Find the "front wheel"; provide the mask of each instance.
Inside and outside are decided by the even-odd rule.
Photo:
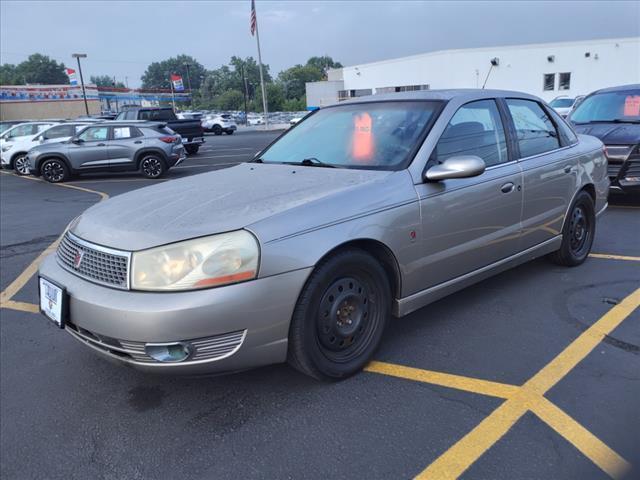
[[[15,172],[19,175],[28,175],[30,172],[29,163],[27,155],[28,154],[22,153],[17,155],[14,159],[13,163]]]
[[[579,265],[585,261],[591,250],[595,234],[595,226],[596,222],[594,201],[591,196],[585,191],[581,191],[577,196],[569,211],[562,230],[562,241],[560,249],[550,255],[550,259],[555,263],[565,266],[575,266]]]
[[[197,154],[199,150],[199,145],[185,145],[185,147],[184,147],[187,154],[192,155]]]
[[[390,314],[391,301],[390,286],[383,268],[373,257],[360,249],[349,249],[338,253],[321,262],[309,278],[297,302],[289,332],[288,362],[299,371],[318,379],[338,379],[347,377],[361,370],[369,361],[380,342]]]
[[[166,172],[166,167],[164,161],[156,155],[152,154],[144,157],[141,162],[141,173],[147,178],[151,179],[155,179],[160,177]]]
[[[221,126],[216,124],[216,125],[213,126],[211,130],[215,135],[222,135],[223,131],[222,127]]]
[[[42,176],[47,182],[54,183],[59,183],[65,181],[69,176],[69,170],[63,160],[57,159],[50,159],[44,161],[41,166],[40,169]]]

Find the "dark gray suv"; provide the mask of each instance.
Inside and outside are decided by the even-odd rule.
[[[73,174],[88,172],[117,171],[138,171],[147,178],[159,178],[170,168],[182,162],[185,157],[185,151],[180,136],[160,122],[130,121],[126,122],[103,122],[88,126],[67,142],[37,146],[28,152],[28,157],[31,174],[42,177],[49,182],[56,183],[65,181]]]

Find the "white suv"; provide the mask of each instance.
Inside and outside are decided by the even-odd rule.
[[[220,135],[224,132],[230,135],[234,133],[237,129],[237,125],[230,114],[221,114],[219,115],[214,115],[208,116],[201,122],[203,129],[209,132],[212,132],[216,135]]]
[[[27,153],[34,147],[46,143],[55,143],[65,141],[69,139],[86,126],[90,122],[70,122],[59,124],[42,124],[34,125],[37,130],[35,134],[14,136],[4,139],[1,148],[2,151],[1,158],[2,167],[12,169],[19,175],[25,175],[29,174],[29,166],[27,158]],[[29,129],[25,128],[16,132],[21,134]]]

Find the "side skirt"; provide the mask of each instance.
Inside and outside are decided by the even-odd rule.
[[[504,271],[555,251],[559,249],[562,241],[562,234],[519,253],[453,279],[421,291],[404,298],[394,300],[393,316],[401,317],[457,291]]]

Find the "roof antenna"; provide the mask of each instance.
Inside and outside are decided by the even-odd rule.
[[[497,67],[499,64],[499,59],[498,57],[494,57],[494,58],[490,60],[491,66],[488,72],[482,87],[483,90],[485,87],[493,67]]]

